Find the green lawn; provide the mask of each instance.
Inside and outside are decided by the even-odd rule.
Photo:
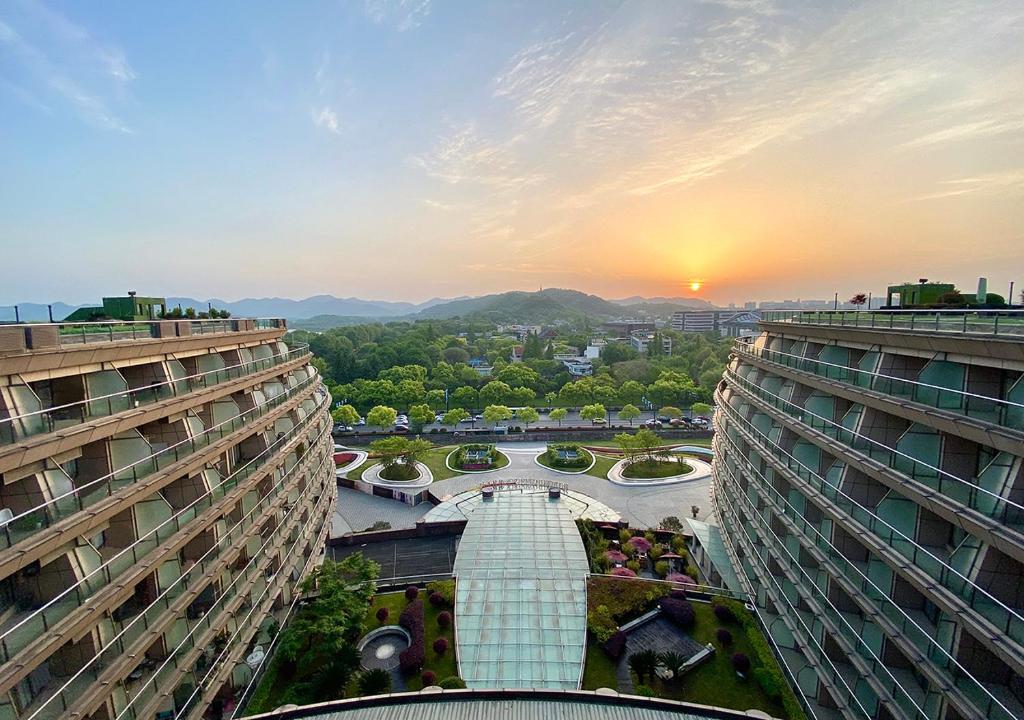
[[[584,448],[580,447],[579,450],[580,454],[585,458],[585,463],[582,467],[570,468],[556,467],[550,464],[546,452],[542,452],[537,458],[538,462],[545,467],[555,470],[567,472],[582,472],[586,466],[590,464],[593,454]]]
[[[682,438],[680,439],[671,439],[671,444],[665,444],[663,447],[669,448],[681,445],[689,445],[705,447],[711,447],[712,443],[712,439],[708,438]],[[583,442],[580,444],[590,447],[606,447],[614,449],[619,449],[619,444],[613,439],[596,439]]]
[[[497,453],[497,460],[493,465],[491,469],[495,470],[503,468],[509,465],[510,461],[507,455],[499,451]],[[463,474],[455,470],[454,472],[449,470],[450,476]],[[446,450],[446,455],[452,451],[455,446],[449,446]],[[490,472],[489,471],[477,471],[480,472]],[[451,461],[454,462],[454,457]]]
[[[442,446],[431,449],[423,455],[420,461],[430,469],[435,480],[442,480],[462,474],[448,468],[445,463],[445,459],[455,446]],[[366,469],[380,461],[374,458],[368,458],[365,462],[347,473],[348,479],[358,479]],[[508,462],[506,458],[505,465]]]
[[[629,479],[653,479],[664,478],[691,472],[693,467],[686,463],[673,461],[652,461],[645,460],[625,466],[622,471],[622,477]]]
[[[717,649],[712,657],[677,681],[664,682],[656,678],[647,683],[659,697],[739,710],[757,709],[776,717],[792,720],[804,720],[802,714],[787,713],[781,703],[774,702],[765,695],[752,677],[753,670],[761,664],[750,639],[739,621],[727,625],[733,636],[732,646],[724,647],[717,641],[716,632],[722,625],[715,616],[711,604],[694,602],[693,606],[696,614],[696,624],[691,633],[692,637],[702,644],[711,643]],[[616,688],[615,664],[593,640],[588,644],[583,689],[592,690],[601,687]],[[739,678],[732,667],[730,658],[734,652],[743,652],[751,659],[752,669],[744,681]]]
[[[426,660],[424,669],[434,671],[438,681],[457,674],[456,654],[454,635],[454,609],[450,608],[436,608],[428,602],[426,591],[421,587],[419,596],[424,605]],[[368,632],[384,624],[397,624],[401,612],[408,603],[403,592],[377,594],[368,611],[363,627]],[[446,630],[441,630],[437,623],[437,614],[446,609],[453,615],[453,624]],[[439,637],[445,637],[449,643],[449,647],[445,654],[439,657],[433,650],[433,643]],[[405,681],[409,690],[421,690],[422,684],[418,674],[413,677],[407,677]],[[390,615],[386,623],[377,622],[376,613],[381,606],[389,608]]]
[[[618,462],[618,458],[606,455],[595,453],[595,465],[589,469],[586,474],[606,480],[608,472],[615,463]]]

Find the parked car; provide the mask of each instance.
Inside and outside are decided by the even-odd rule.
[[[662,423],[667,423],[671,422],[671,418],[667,416],[660,416],[656,419]]]
[[[363,426],[366,424],[365,419],[366,418],[360,417],[356,423],[354,424],[357,426]]]
[[[670,426],[674,427],[678,427],[684,425],[684,420],[680,418],[674,418],[669,421]]]
[[[472,417],[467,417],[460,420],[460,423],[470,423],[474,422],[474,418]]]
[[[394,426],[393,432],[399,434],[404,434],[409,432],[409,427],[403,424],[399,424]]]
[[[483,420],[484,419],[482,414],[478,414],[474,416],[473,415],[473,420],[478,422]]]
[[[604,418],[597,418],[593,420],[592,419],[592,423],[596,425],[602,425],[607,423],[607,420]]]
[[[653,419],[645,421],[641,426],[650,429],[660,429],[664,426],[661,421]]]
[[[439,413],[435,415],[435,423],[442,423],[444,415]]]

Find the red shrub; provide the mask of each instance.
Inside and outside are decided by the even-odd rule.
[[[693,627],[696,619],[695,612],[691,604],[684,600],[676,599],[671,597],[661,600],[660,605],[661,611],[667,618],[680,627],[684,629],[689,629]]]
[[[405,596],[407,600],[411,601],[416,599],[419,593],[418,587],[414,586],[408,586],[405,591]]]
[[[721,644],[727,646],[732,644],[733,640],[732,633],[728,629],[724,628],[719,628],[716,633],[716,637]]]
[[[443,629],[447,629],[451,625],[452,617],[450,612],[447,611],[443,611],[438,614],[437,619],[437,623],[439,627]]]
[[[376,613],[376,618],[380,623],[384,623],[388,620],[389,616],[389,609],[386,607],[380,607]]]
[[[436,684],[436,675],[433,671],[427,670],[421,674],[421,680],[423,687],[432,686]]]
[[[410,638],[410,646],[403,651],[399,657],[400,667],[404,673],[409,674],[418,670],[422,667],[425,657],[424,612],[422,601],[413,599],[405,608],[400,615],[399,624],[409,632]]]
[[[448,647],[448,642],[446,638],[440,637],[434,641],[433,646],[434,651],[438,655],[443,655],[447,651]]]
[[[747,655],[738,651],[731,656],[731,661],[734,669],[738,672],[744,674],[750,670],[751,663]]]
[[[626,633],[618,629],[604,644],[603,649],[610,658],[617,660],[625,650],[627,638]]]
[[[621,577],[637,577],[636,573],[632,570],[628,568],[622,567],[617,567],[612,570],[610,574],[614,576]]]
[[[716,605],[713,610],[714,614],[718,620],[724,623],[730,623],[735,621],[736,619],[734,612],[728,606],[722,605]]]
[[[440,593],[434,592],[429,595],[429,601],[432,606],[436,607],[440,607],[444,606],[446,602],[444,597]]]

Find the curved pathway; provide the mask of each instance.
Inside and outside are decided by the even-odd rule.
[[[637,527],[653,527],[665,516],[674,515],[682,519],[692,517],[691,506],[699,506],[697,519],[705,520],[711,516],[710,477],[668,485],[635,487],[631,485],[617,485],[605,479],[586,474],[568,475],[555,472],[535,463],[534,456],[546,448],[546,443],[517,443],[499,443],[497,448],[509,458],[509,466],[481,475],[462,475],[433,482],[432,493],[442,499],[487,483],[516,479],[535,479],[563,483],[572,490],[588,495],[621,513],[624,520]],[[392,500],[372,496],[339,487],[336,517],[352,528],[359,529],[368,527],[378,520],[390,521],[394,528],[414,526],[416,520],[434,507],[427,503],[412,507]]]
[[[708,479],[711,477],[711,465],[704,461],[691,457],[687,457],[685,462],[692,468],[686,473],[663,478],[649,479],[628,479],[622,474],[625,467],[626,459],[619,460],[608,472],[608,480],[615,484],[633,488],[654,487],[685,483]]]

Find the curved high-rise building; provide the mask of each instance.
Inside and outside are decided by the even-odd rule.
[[[928,312],[764,313],[757,337],[739,339],[716,395],[714,495],[727,548],[789,674],[815,717],[948,720],[1024,718],[1024,317],[1019,313]]]
[[[231,319],[90,324],[0,325],[0,720],[198,718],[211,706],[225,707],[252,676],[246,662],[293,602],[295,585],[320,557],[336,497],[328,397],[305,346],[287,347],[284,321]]]

